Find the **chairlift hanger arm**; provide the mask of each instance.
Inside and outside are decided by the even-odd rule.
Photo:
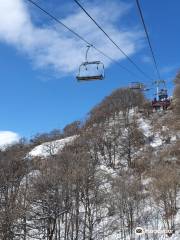
[[[91,46],[92,48],[92,45],[87,45],[86,55],[85,58],[85,62],[88,62],[88,53]]]

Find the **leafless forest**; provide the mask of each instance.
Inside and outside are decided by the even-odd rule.
[[[127,89],[118,89],[91,110],[86,119],[82,122],[77,121],[65,127],[63,131],[55,130],[49,133],[39,134],[35,136],[29,141],[22,139],[19,143],[12,146],[8,146],[0,151],[0,240],[36,240],[40,239],[53,240],[96,240],[121,239],[125,240],[136,239],[134,231],[137,226],[141,226],[151,229],[163,228],[173,230],[172,236],[176,234],[180,228],[180,224],[177,219],[179,208],[178,204],[180,176],[179,177],[180,162],[180,73],[175,80],[175,88],[172,105],[168,110],[162,113],[153,113],[150,104],[141,93]],[[32,149],[44,142],[48,142],[48,153],[46,157],[32,157],[29,153]],[[52,149],[56,147],[56,140],[63,139],[71,136],[76,136],[70,144],[67,144],[55,155]],[[149,121],[151,128],[151,135],[147,136],[139,126],[139,119]],[[152,143],[157,133],[162,144],[154,147]],[[156,234],[146,235],[146,239],[159,239]]]

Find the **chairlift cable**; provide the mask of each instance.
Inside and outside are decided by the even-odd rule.
[[[126,54],[124,50],[122,50],[119,46],[105,31],[97,22],[87,11],[79,2],[80,1],[75,0],[74,1],[85,13],[95,24],[107,37],[119,50],[135,67],[137,70],[147,78],[152,80],[152,78],[147,75],[132,59]]]
[[[87,44],[85,45],[89,45],[102,55],[107,58],[112,62],[116,63],[118,65],[123,69],[133,76],[137,76],[136,74],[124,66],[122,65],[116,60],[112,58],[98,48],[94,45],[89,42],[83,37],[77,33],[61,21],[56,17],[36,3],[32,0],[26,0],[35,6],[45,14],[47,15],[59,24],[61,25],[68,30],[78,38],[84,42]]]
[[[136,0],[136,2],[140,16],[142,23],[146,36],[148,43],[151,53],[153,60],[157,75],[158,79],[161,80],[160,72],[158,68],[158,65],[156,59],[155,54],[153,50],[153,49],[149,35],[145,21],[143,14],[142,9],[140,5],[139,0]]]

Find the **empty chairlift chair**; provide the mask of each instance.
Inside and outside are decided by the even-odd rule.
[[[105,74],[104,65],[101,61],[88,61],[87,57],[88,53],[89,50],[91,46],[88,46],[87,49],[86,53],[86,57],[85,62],[82,63],[79,68],[79,72],[76,78],[77,78],[78,81],[86,81],[99,80],[103,80],[105,78]]]
[[[131,82],[131,83],[129,87],[130,89],[138,91],[143,91],[141,92],[145,91],[149,91],[150,89],[146,87],[143,83],[137,82]]]
[[[145,87],[144,86],[142,83],[138,82],[131,82],[130,87],[130,89],[135,90],[141,90]]]

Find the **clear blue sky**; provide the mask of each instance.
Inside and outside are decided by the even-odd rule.
[[[73,51],[74,44],[72,43],[65,53],[59,49],[59,55],[57,55],[57,64],[49,60],[52,56],[49,52],[45,52],[41,55],[40,47],[36,46],[34,37],[32,46],[29,47],[29,42],[22,37],[26,35],[25,26],[22,33],[15,21],[15,28],[11,27],[6,19],[0,19],[6,29],[4,30],[0,25],[0,54],[1,83],[0,106],[1,111],[0,126],[0,131],[12,131],[17,133],[21,136],[29,137],[38,132],[46,132],[56,128],[62,128],[67,124],[77,119],[83,119],[91,108],[109,94],[115,89],[127,85],[132,81],[141,81],[152,84],[137,72],[139,77],[132,77],[115,64],[106,63],[106,79],[103,81],[79,84],[75,78],[76,55]],[[163,78],[167,80],[169,89],[171,95],[173,87],[172,81],[180,64],[179,58],[180,40],[180,18],[179,14],[180,4],[180,0],[155,0],[149,1],[145,0],[141,0],[143,11],[159,66]],[[148,46],[144,40],[141,24],[134,1],[121,0],[124,2],[123,8],[127,5],[129,9],[120,19],[111,22],[111,27],[114,23],[116,29],[132,31],[136,29],[139,33],[137,43],[131,55],[132,59],[137,62],[142,69],[155,78],[153,70],[153,66],[149,63],[150,57]],[[80,11],[76,5],[70,0],[64,5],[63,1],[52,0],[50,5],[43,4],[44,1],[37,1],[36,1],[59,17],[65,19],[66,23],[70,24],[76,20],[78,25],[78,19],[72,17]],[[50,30],[53,22],[29,5],[26,0],[16,0],[17,4],[21,3],[26,6],[25,11],[31,18],[31,23],[38,29],[42,28],[47,25]],[[80,1],[91,10],[92,15],[96,16],[95,10],[101,6],[97,4],[98,0],[94,1]],[[113,13],[108,11],[107,6],[110,1],[106,1],[106,9],[103,5],[102,1],[102,11],[111,18]],[[120,59],[120,63],[136,72],[136,71],[126,60]],[[83,53],[85,46],[82,44],[79,58],[83,57]],[[58,33],[65,30],[53,25],[52,28],[57,30]],[[51,49],[51,39],[46,46]],[[85,38],[90,36],[84,34],[85,29],[83,33]],[[16,36],[16,26],[19,36]],[[117,0],[110,0],[116,4]],[[68,63],[64,66],[63,61]],[[66,34],[67,38],[72,36]],[[101,18],[97,20],[101,23]],[[78,32],[78,27],[74,27]],[[63,34],[59,37],[63,39]],[[116,48],[113,53],[116,54]],[[77,42],[80,40],[73,40]]]

